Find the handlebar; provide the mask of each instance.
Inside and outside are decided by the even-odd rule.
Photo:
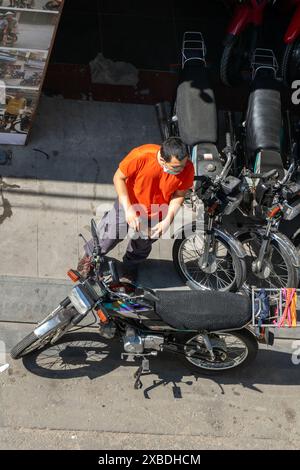
[[[265,180],[270,178],[278,174],[277,170],[273,169],[268,172],[262,173],[253,173],[249,171],[246,174],[246,176],[249,176],[254,179],[261,179]]]
[[[249,171],[246,172],[246,176],[250,177],[254,179],[260,179],[265,180],[269,179],[274,176],[278,175],[278,170],[274,169],[268,172],[262,173],[253,173]],[[290,166],[283,178],[275,183],[274,187],[278,188],[284,186],[290,179],[296,167],[296,165],[294,161]]]
[[[226,158],[227,160],[225,165],[221,173],[216,177],[215,182],[217,184],[227,177],[228,174],[234,159],[233,151],[232,146],[232,141],[230,133],[226,133],[226,147],[223,152],[226,154]]]

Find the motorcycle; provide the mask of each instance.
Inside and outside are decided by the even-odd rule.
[[[283,220],[289,221],[295,219],[300,214],[300,201],[299,196],[300,186],[297,181],[298,156],[296,146],[292,149],[290,158],[283,157],[281,138],[283,127],[280,86],[277,76],[278,70],[278,64],[273,51],[266,49],[256,49],[252,59],[252,87],[249,97],[246,118],[242,125],[239,139],[241,144],[242,154],[239,159],[244,163],[240,176],[244,182],[243,200],[238,209],[246,218],[243,229],[236,231],[235,235],[243,245],[247,254],[246,260],[248,277],[247,284],[251,286],[274,288],[289,287],[297,287],[299,282],[299,260],[295,247],[289,239],[278,230]],[[289,164],[288,170],[284,169]]]
[[[292,179],[297,173],[297,167],[294,161],[283,178],[279,181],[277,170],[271,170],[266,173],[254,173],[246,171],[245,176],[252,179],[259,179],[261,183],[257,186],[255,195],[259,218],[248,217],[244,228],[236,232],[235,236],[243,245],[247,253],[246,259],[248,278],[248,285],[253,285],[257,287],[278,288],[298,288],[299,278],[300,259],[296,248],[286,236],[279,232],[279,226],[282,220],[291,221],[300,214],[300,182]],[[265,216],[265,226],[260,224]]]
[[[240,179],[229,176],[229,172],[235,160],[232,150],[230,133],[227,134],[227,146],[222,156],[217,147],[218,139],[218,117],[214,93],[210,83],[210,79],[206,63],[206,47],[201,32],[186,32],[183,37],[182,56],[182,76],[177,91],[176,99],[171,119],[170,132],[174,135],[179,135],[189,147],[196,174],[196,181],[194,189],[190,197],[194,211],[197,215],[197,223],[185,226],[176,233],[173,248],[173,260],[175,268],[183,280],[196,289],[213,289],[223,291],[238,291],[245,280],[245,264],[243,258],[245,254],[240,243],[221,227],[222,216],[235,210],[241,199],[239,192]],[[201,200],[204,204],[205,220],[203,222]],[[187,199],[186,204],[191,202]]]
[[[173,262],[178,273],[192,288],[205,290],[232,291],[239,291],[246,280],[246,265],[245,261],[246,253],[241,243],[222,227],[223,216],[232,214],[238,207],[242,201],[243,197],[241,190],[241,180],[229,174],[235,158],[232,151],[230,134],[227,134],[227,146],[225,150],[227,161],[221,173],[214,178],[201,174],[201,166],[196,173],[196,183],[191,197],[193,209],[197,214],[197,222],[184,227],[175,235],[175,241],[173,247]],[[204,206],[204,222],[202,218],[202,202]],[[199,159],[197,165],[201,165]]]
[[[124,347],[123,359],[137,359],[143,361],[135,374],[135,389],[142,388],[141,376],[149,371],[149,358],[157,356],[159,352],[168,351],[177,355],[193,372],[220,373],[248,365],[255,358],[258,347],[258,340],[249,328],[252,316],[251,302],[248,296],[238,295],[232,293],[191,291],[156,291],[120,281],[114,262],[108,261],[108,270],[105,271],[106,261],[101,252],[95,221],[91,221],[93,244],[89,274],[83,278],[77,271],[71,270],[67,273],[75,284],[69,296],[62,301],[55,310],[37,325],[35,329],[11,350],[11,358],[18,359],[33,352],[54,344],[68,332],[77,326],[92,312],[100,327],[99,333],[106,338],[119,337]]]
[[[285,49],[282,64],[282,70],[281,74],[286,85],[290,86],[294,80],[300,79],[300,0],[289,0],[289,5],[296,7],[292,18],[284,37]]]
[[[263,23],[264,15],[267,6],[270,0],[239,0],[235,8],[233,17],[227,29],[227,34],[224,43],[224,48],[221,60],[220,71],[221,81],[228,86],[235,86],[239,84],[243,81],[243,70],[249,70],[249,60],[257,46],[259,32]]]

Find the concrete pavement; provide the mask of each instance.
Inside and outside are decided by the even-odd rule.
[[[88,328],[64,339],[62,343],[44,352],[17,362],[11,360],[7,354],[3,361],[9,363],[9,368],[0,375],[0,449],[29,448],[72,449],[154,448],[191,449],[255,448],[260,449],[299,448],[300,438],[299,388],[300,384],[300,371],[296,352],[299,345],[289,340],[278,339],[274,348],[261,348],[257,360],[247,371],[218,378],[196,378],[174,357],[165,353],[152,361],[152,374],[143,378],[144,388],[139,391],[133,390],[133,374],[137,366],[120,360],[121,347],[116,341],[109,343],[100,337],[95,329]],[[30,145],[25,148],[13,148],[12,165],[0,166],[0,343],[4,343],[7,351],[31,330],[36,322],[65,296],[71,286],[64,273],[71,267],[76,266],[82,244],[78,236],[79,231],[89,236],[90,216],[100,217],[114,202],[114,190],[111,183],[113,173],[121,158],[133,147],[144,143],[160,141],[153,107],[103,103],[65,101],[61,99],[43,97]],[[151,258],[141,267],[140,282],[151,287],[185,288],[175,273],[171,260],[172,242],[162,240],[155,244]],[[124,247],[123,242],[111,255],[120,260]]]

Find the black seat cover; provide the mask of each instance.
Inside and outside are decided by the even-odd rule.
[[[281,155],[279,152],[272,150],[262,150],[261,152],[261,156],[260,173],[266,173],[274,169],[278,170],[278,175],[279,179],[282,179],[284,175],[284,169]]]
[[[161,299],[156,304],[156,312],[165,322],[174,328],[185,330],[203,330],[214,331],[226,329],[239,329],[246,325],[251,319],[251,303],[249,298],[245,296],[231,293],[225,293],[214,291],[156,291],[155,294]]]
[[[210,84],[207,69],[201,62],[197,61],[197,63],[187,63],[182,73],[181,82],[177,90],[176,111],[180,136],[187,145],[192,146],[202,142],[209,143],[216,143],[218,138],[217,117],[215,98],[213,90]]]
[[[281,111],[281,98],[279,86],[275,79],[257,77],[253,83],[253,88],[249,98],[246,122],[247,126],[247,146],[250,151],[256,154],[260,150],[273,150],[280,153],[281,148],[280,141],[281,128],[282,124]]]

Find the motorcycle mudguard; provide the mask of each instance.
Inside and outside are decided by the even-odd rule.
[[[225,230],[215,229],[215,233],[223,240],[227,243],[235,254],[240,258],[245,258],[247,255],[245,250],[241,242],[235,238],[235,237]]]
[[[244,3],[237,6],[235,10],[234,15],[227,29],[228,41],[230,37],[239,35],[245,30],[248,24],[253,24],[254,26],[258,26],[262,25],[264,12],[268,2],[267,0],[263,0],[259,2],[252,2],[252,6]]]
[[[294,42],[300,35],[300,5],[299,5],[296,10],[287,30],[285,34],[284,39],[285,44],[290,44]]]
[[[294,234],[292,237],[292,238],[293,245],[294,243],[297,248],[298,242],[300,247],[300,229],[298,229]]]
[[[45,335],[56,329],[57,327],[62,326],[69,323],[73,318],[74,316],[74,311],[70,310],[65,310],[61,312],[60,312],[52,318],[37,326],[37,327],[34,331],[34,335],[35,333],[36,337],[41,338]]]
[[[229,44],[231,38],[240,34],[245,30],[247,25],[251,23],[252,17],[251,7],[246,4],[242,4],[237,6],[235,10],[234,15],[227,29],[227,36],[225,44]]]
[[[245,250],[241,242],[228,232],[226,230],[222,229],[215,228],[214,231],[217,236],[222,240],[228,244],[233,252],[240,258],[245,258],[247,255]],[[184,232],[185,235],[190,235],[196,231],[196,223],[191,223],[179,229],[175,232],[174,237],[176,240]]]
[[[277,232],[278,233],[271,233],[271,239],[277,242],[279,246],[280,246],[289,252],[292,262],[293,265],[298,268],[300,267],[300,261],[298,253],[296,248],[293,243],[292,243],[288,237],[281,233]],[[238,239],[243,235],[249,233],[249,230],[245,229],[246,230],[239,231],[234,234],[234,236]],[[257,232],[262,236],[262,238],[265,233],[264,229],[258,228],[256,228],[256,232]]]

